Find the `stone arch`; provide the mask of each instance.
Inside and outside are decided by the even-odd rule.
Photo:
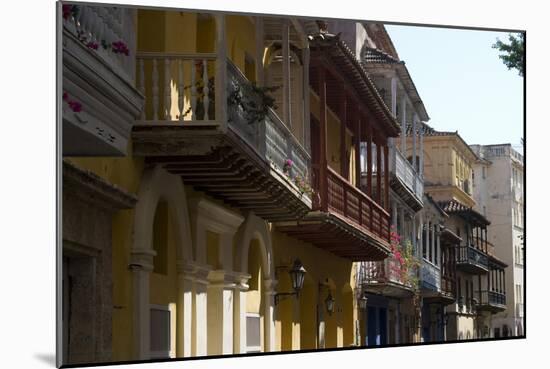
[[[150,275],[153,269],[153,260],[155,253],[153,246],[153,240],[154,218],[159,201],[166,201],[169,215],[174,223],[174,234],[176,242],[176,259],[178,274],[185,264],[193,261],[191,231],[186,196],[183,184],[180,177],[170,174],[158,166],[147,170],[143,174],[138,195],[138,202],[135,208],[134,219],[134,233],[130,267],[132,271],[133,285],[133,325],[134,347],[136,359],[150,359]],[[176,356],[189,356],[191,348],[189,344],[183,342],[189,342],[191,331],[191,324],[185,324],[185,316],[190,319],[191,310],[189,294],[182,285],[178,284],[178,297],[176,319],[176,330],[178,338],[176,340]]]
[[[236,236],[235,263],[235,270],[245,275],[249,274],[248,266],[251,245],[254,244],[259,252],[261,267],[261,288],[259,288],[260,293],[260,319],[263,320],[261,333],[263,350],[267,352],[275,350],[275,336],[274,305],[273,296],[275,293],[275,288],[276,282],[274,274],[272,243],[270,231],[267,224],[264,220],[249,212],[246,216],[244,223],[240,226]],[[247,312],[241,311],[241,315]],[[242,324],[246,324],[244,320]]]
[[[185,260],[192,261],[193,259],[191,232],[187,202],[185,190],[180,177],[168,173],[160,167],[156,167],[144,172],[138,196],[139,199],[135,209],[134,224],[134,243],[132,252],[139,251],[152,251],[153,223],[156,209],[160,200],[165,200],[168,204],[170,215],[175,222],[175,226],[176,238],[178,242],[177,255],[178,260]]]
[[[262,270],[263,278],[269,280],[275,280],[274,273],[273,256],[271,235],[266,222],[252,213],[249,213],[246,217],[245,221],[240,227],[236,237],[237,241],[235,256],[235,269],[248,275],[248,258],[250,245],[252,240],[257,240],[259,244],[262,257]]]

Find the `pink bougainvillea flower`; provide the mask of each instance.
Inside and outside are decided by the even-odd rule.
[[[72,5],[70,5],[64,4],[62,7],[63,18],[66,20],[68,19],[71,14],[72,9]]]
[[[68,103],[73,112],[80,112],[82,110],[82,106],[80,102],[74,101],[69,101]]]
[[[98,44],[95,42],[91,41],[89,42],[85,45],[89,48],[96,50],[98,49]]]
[[[63,99],[64,101],[67,100],[68,96],[67,92],[63,92]]]

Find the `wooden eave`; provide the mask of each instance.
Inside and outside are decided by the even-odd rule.
[[[375,85],[369,78],[367,73],[363,67],[357,60],[347,45],[336,36],[330,35],[318,35],[314,36],[310,36],[311,66],[317,67],[321,66],[325,68],[337,79],[345,86],[349,86],[348,91],[354,98],[357,104],[363,107],[363,109],[372,113],[380,123],[380,127],[388,137],[398,137],[400,133],[400,126],[378,92]]]
[[[336,214],[320,212],[312,212],[300,220],[293,222],[281,222],[275,223],[276,229],[281,232],[293,237],[312,244],[317,247],[341,257],[354,261],[369,261],[382,260],[389,255],[390,251],[388,242],[380,238],[372,233],[350,223],[340,217]]]
[[[259,216],[269,221],[292,220],[301,218],[311,210],[311,200],[305,195],[279,171],[275,170],[230,129],[224,132],[216,127],[191,127],[183,125],[172,125],[170,126],[135,126],[133,133],[133,142],[134,156],[144,156],[146,165],[160,165],[168,171],[181,177],[185,184],[190,185],[199,190],[236,208],[253,211]]]

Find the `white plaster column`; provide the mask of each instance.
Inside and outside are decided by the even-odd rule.
[[[176,357],[190,357],[192,354],[192,331],[193,309],[193,275],[195,269],[193,263],[182,261],[177,262],[178,280],[178,290],[176,320]]]
[[[191,352],[192,356],[204,356],[208,354],[207,349],[207,329],[208,320],[207,307],[208,303],[207,294],[208,282],[207,277],[210,269],[206,267],[200,267],[199,269],[195,270],[193,278],[193,300],[192,307],[193,311],[192,328],[192,345]]]
[[[405,211],[404,207],[400,207],[400,221],[401,229],[399,230],[400,236],[404,237],[406,236],[405,231]]]
[[[405,156],[406,154],[406,128],[407,104],[406,100],[405,93],[401,100],[401,151]]]
[[[435,263],[435,224],[432,223],[431,226],[431,235],[430,254],[430,261],[433,263]]]
[[[271,279],[264,279],[264,306],[264,351],[267,352],[275,351],[275,325],[274,312],[275,308],[274,301],[274,296],[276,293],[276,288],[277,280]]]
[[[397,206],[397,202],[394,200],[392,203],[392,223],[395,227],[397,233],[398,232],[397,225],[397,212],[398,214]]]
[[[149,277],[153,269],[153,258],[156,254],[154,250],[150,249],[131,250],[131,260],[130,267],[132,275],[133,309],[134,309],[133,318],[134,358],[137,360],[146,360],[150,359],[150,287]]]
[[[441,226],[439,225],[437,225],[437,245],[436,243],[437,251],[437,264],[441,269],[442,263],[442,253],[440,241],[441,230]]]
[[[255,20],[255,49],[256,57],[255,66],[256,82],[257,86],[264,86],[264,67],[263,63],[264,49],[264,30],[263,17],[258,16],[254,18]]]
[[[396,116],[397,118],[397,78],[393,75],[390,79],[391,100],[391,111],[395,118]]]
[[[426,231],[425,229],[426,235],[426,259],[429,260],[430,260],[431,254],[431,240],[430,229],[431,223],[429,219],[426,223]]]
[[[282,59],[283,66],[283,119],[285,124],[289,127],[291,127],[291,103],[290,105],[291,97],[290,74],[290,59],[289,36],[289,23],[285,20],[281,20],[282,42],[283,61]]]
[[[424,142],[424,127],[422,122],[420,122],[419,137],[420,135],[420,155],[418,172],[421,177],[423,177],[424,171],[424,146],[423,148]]]
[[[246,306],[247,302],[246,300],[247,292],[249,287],[247,283],[251,276],[248,274],[236,274],[235,282],[235,286],[233,294],[234,301],[233,306],[233,313],[234,311],[233,320],[234,325],[233,332],[233,354],[246,353],[247,342],[246,341]]]
[[[221,127],[225,131],[227,127],[226,94],[227,94],[226,87],[227,59],[226,33],[225,20],[225,15],[218,13],[215,15],[216,23],[216,50],[217,58],[216,63],[215,86],[216,101],[215,108],[215,120],[220,123]]]
[[[208,340],[207,349],[208,355],[233,354],[233,292],[235,288],[235,284],[233,281],[233,275],[222,270],[214,270],[209,273],[208,278],[209,282],[208,287],[207,322]]]
[[[307,152],[311,152],[310,124],[310,99],[309,76],[310,52],[309,46],[307,46],[302,50],[303,64],[303,74],[303,98],[304,106],[303,104],[304,116],[303,124],[304,130],[304,145]]]
[[[415,114],[413,115],[412,130],[413,147],[412,150],[412,165],[415,171],[417,170],[416,158],[417,154],[417,115]]]

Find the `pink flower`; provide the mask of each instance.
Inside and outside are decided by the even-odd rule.
[[[68,103],[71,108],[73,112],[80,112],[82,109],[82,104],[76,101],[69,101]]]
[[[89,42],[85,45],[89,48],[96,50],[98,49],[98,44],[92,41]]]
[[[67,91],[66,93],[64,90],[63,95],[63,100],[66,101],[68,97]]]

